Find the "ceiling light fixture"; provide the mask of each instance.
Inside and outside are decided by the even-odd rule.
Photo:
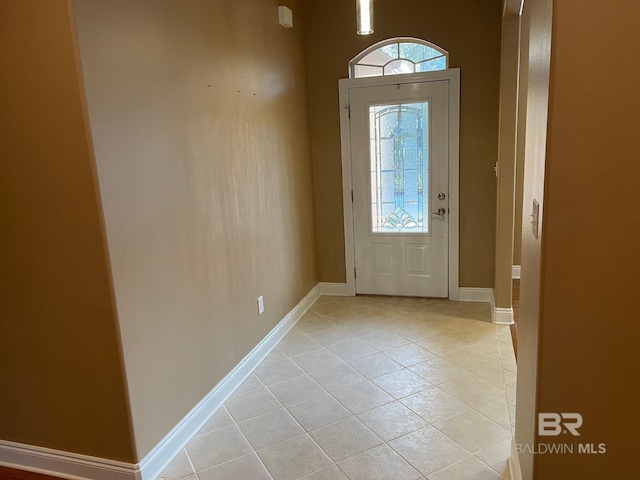
[[[357,35],[369,35],[374,33],[373,26],[373,0],[356,0],[357,22]]]

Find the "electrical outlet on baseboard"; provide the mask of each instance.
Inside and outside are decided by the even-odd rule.
[[[259,296],[257,300],[258,313],[260,316],[263,312],[264,314],[264,300],[262,295],[260,296]]]

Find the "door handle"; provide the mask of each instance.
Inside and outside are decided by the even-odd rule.
[[[443,217],[444,216],[446,212],[445,208],[441,207],[435,212],[432,212],[431,215],[437,215],[441,217]]]

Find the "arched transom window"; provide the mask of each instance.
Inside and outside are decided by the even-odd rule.
[[[350,78],[356,78],[444,70],[448,68],[448,52],[429,42],[414,38],[395,38],[382,41],[366,49],[349,62]]]

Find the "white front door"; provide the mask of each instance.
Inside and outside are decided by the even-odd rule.
[[[352,181],[355,255],[355,273],[356,293],[430,297],[448,297],[449,170],[449,108],[450,84],[446,81],[425,81],[381,86],[367,86],[349,89]]]

